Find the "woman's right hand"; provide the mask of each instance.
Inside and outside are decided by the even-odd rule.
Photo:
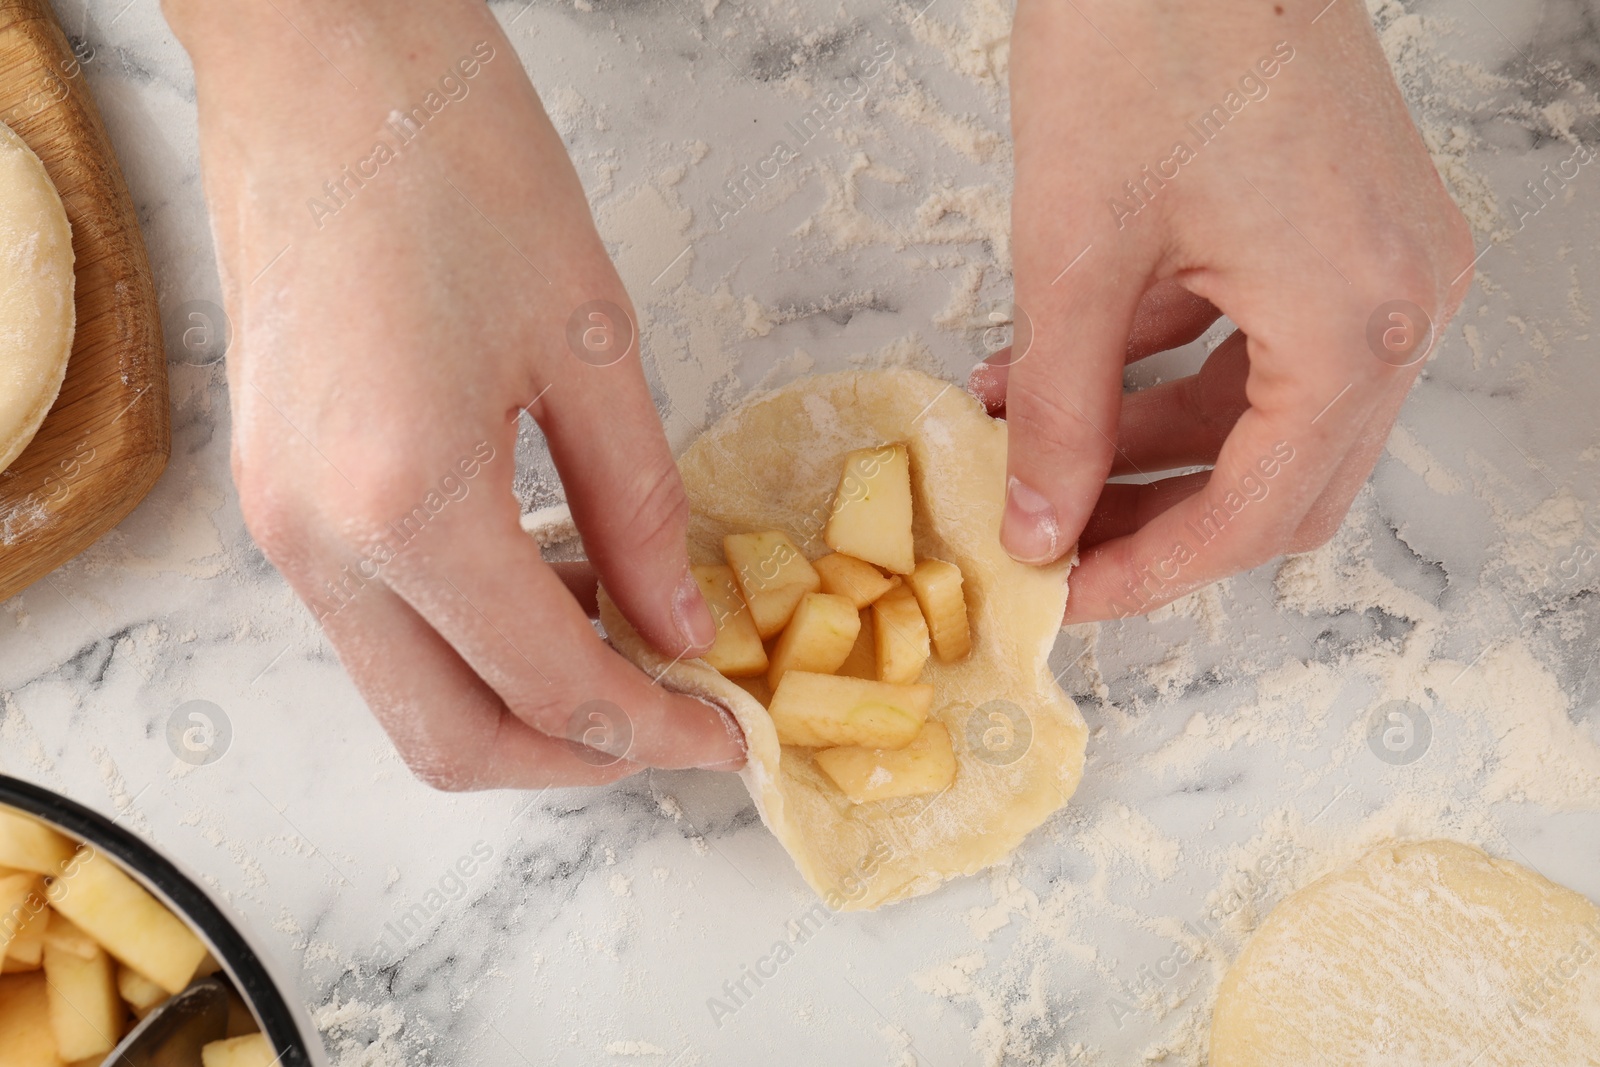
[[[204,180],[234,343],[229,352],[234,472],[247,525],[265,553],[318,616],[339,656],[409,766],[430,785],[458,789],[600,783],[648,766],[737,768],[744,756],[737,732],[714,707],[663,690],[601,642],[580,605],[522,529],[511,488],[518,413],[526,409],[542,428],[597,574],[631,623],[669,657],[708,648],[715,625],[687,570],[685,496],[643,377],[628,298],[596,234],[582,189],[525,73],[486,5],[465,0],[340,0],[336,2],[166,0],[167,15],[195,61]]]

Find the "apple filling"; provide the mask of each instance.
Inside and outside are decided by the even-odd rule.
[[[970,654],[971,638],[960,568],[944,560],[915,558],[909,452],[902,443],[847,454],[823,539],[834,552],[812,561],[780,530],[733,534],[724,538],[725,565],[695,566],[693,572],[717,623],[717,637],[704,662],[748,690],[767,707],[781,744],[812,749],[817,768],[855,804],[941,792],[955,780],[956,760],[948,729],[931,717],[935,687],[920,681],[930,657],[953,663]]]
[[[0,1067],[63,1067],[101,1064],[133,1026],[200,977],[217,973],[221,967],[188,924],[101,850],[67,836],[29,814],[0,805]],[[241,999],[229,983],[228,1032],[237,1036],[188,1045],[186,1054],[138,1058],[138,1062],[182,1063],[216,1067],[270,1067],[280,1060]],[[116,1064],[133,1062],[119,1054]]]

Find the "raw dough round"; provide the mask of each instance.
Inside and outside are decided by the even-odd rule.
[[[73,255],[70,229],[63,205],[40,160],[12,130],[0,123],[0,470],[4,470],[32,439],[58,395],[65,373],[75,325]]]
[[[1477,849],[1446,840],[1375,848],[1351,867],[1320,879],[1278,904],[1249,942],[1221,983],[1211,1034],[1211,1067],[1335,1064],[1347,1067],[1563,1067],[1600,1063],[1600,909],[1583,897],[1511,862],[1491,858]]]
[[[812,559],[829,551],[820,536],[847,451],[904,441],[911,453],[916,555],[955,562],[963,572],[975,647],[967,659],[950,665],[930,660],[923,680],[936,687],[934,716],[946,725],[955,743],[958,767],[955,783],[942,794],[854,805],[816,769],[808,749],[780,746],[765,707],[746,690],[697,660],[668,665],[602,596],[602,620],[615,646],[669,688],[712,699],[733,710],[750,748],[744,779],[766,824],[790,852],[806,881],[836,910],[868,908],[928,892],[950,877],[972,873],[1000,861],[1071,796],[1081,776],[1087,731],[1082,716],[1053,680],[1046,664],[1065,608],[1068,561],[1040,569],[1017,564],[1001,549],[998,536],[1005,491],[1006,429],[959,387],[913,371],[869,371],[806,378],[743,406],[708,431],[679,460],[691,507],[690,554],[695,563],[720,563],[726,532],[783,529]]]

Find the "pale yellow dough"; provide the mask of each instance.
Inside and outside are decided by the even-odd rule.
[[[33,438],[55,400],[64,378],[75,325],[73,255],[69,225],[62,203],[40,160],[12,130],[0,123],[0,471],[8,467]]]
[[[791,854],[805,880],[835,909],[865,909],[929,892],[947,879],[975,872],[1002,860],[1074,792],[1082,773],[1087,729],[1077,708],[1052,680],[1046,663],[1064,611],[1068,562],[1039,569],[1016,564],[997,541],[1005,493],[1006,429],[960,388],[917,372],[898,370],[847,373],[809,378],[757,399],[720,421],[679,459],[691,507],[690,552],[695,563],[721,562],[721,538],[728,532],[774,529],[786,531],[810,558],[827,553],[821,534],[847,451],[903,441],[910,450],[917,514],[916,553],[956,563],[964,573],[975,646],[969,658],[954,664],[930,661],[923,679],[936,688],[933,716],[949,728],[959,763],[954,785],[939,795],[854,805],[817,770],[808,749],[780,746],[765,707],[747,691],[697,660],[671,664],[645,644],[602,595],[602,622],[616,647],[670,688],[714,700],[731,709],[745,733],[750,755],[743,777],[765,822]],[[995,701],[1006,701],[1027,718],[1018,730],[1015,715],[994,717]]]
[[[1516,863],[1490,857],[1475,848],[1442,840],[1375,848],[1352,866],[1313,883],[1280,903],[1256,932],[1221,983],[1211,1034],[1210,1067],[1255,1067],[1327,1064],[1342,1067],[1573,1067],[1600,1063],[1600,907]]]

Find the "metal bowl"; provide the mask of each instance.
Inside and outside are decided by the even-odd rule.
[[[326,1067],[325,1054],[308,1014],[286,990],[293,989],[199,884],[141,839],[101,815],[73,801],[27,782],[0,774],[0,803],[34,816],[72,838],[89,843],[115,860],[126,872],[188,923],[208,948],[255,1017],[283,1067]]]

